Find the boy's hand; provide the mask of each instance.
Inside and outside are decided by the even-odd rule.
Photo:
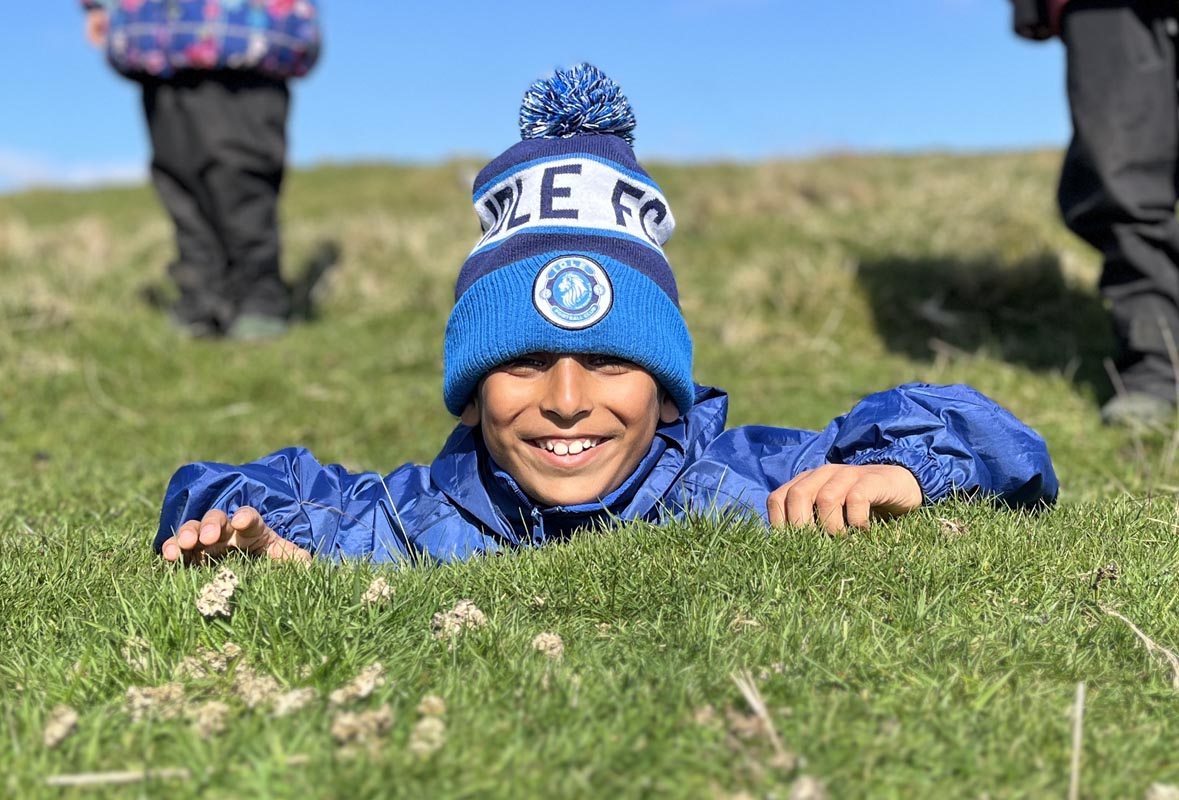
[[[923,498],[922,490],[913,474],[904,467],[892,465],[869,465],[859,466],[830,464],[800,474],[771,493],[766,504],[771,525],[800,527],[818,525],[831,534],[844,532],[847,527],[867,528],[872,518],[886,518],[907,513],[921,506]]]
[[[188,520],[180,526],[175,535],[163,543],[161,553],[167,561],[175,562],[182,558],[186,564],[196,564],[208,559],[217,559],[232,549],[277,560],[310,561],[312,557],[308,551],[281,537],[265,524],[257,510],[243,505],[231,518],[221,510],[210,510],[199,520]]]
[[[85,21],[85,36],[89,43],[95,47],[100,49],[105,46],[109,28],[109,17],[107,11],[103,9],[92,9],[87,11]]]

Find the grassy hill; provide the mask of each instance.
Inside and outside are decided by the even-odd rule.
[[[171,256],[170,228],[147,187],[0,196],[0,713],[10,746],[0,759],[5,794],[58,796],[45,777],[67,772],[185,767],[187,775],[105,793],[228,796],[569,796],[784,797],[803,775],[821,780],[835,796],[1061,796],[1068,782],[1072,724],[1067,714],[1078,680],[1089,684],[1083,787],[1090,797],[1141,796],[1153,781],[1179,783],[1173,757],[1179,719],[1169,663],[1147,651],[1117,611],[1171,651],[1178,648],[1175,437],[1102,429],[1098,417],[1112,345],[1096,293],[1097,257],[1058,224],[1054,196],[1058,152],[974,156],[839,157],[759,164],[647,165],[671,202],[678,230],[668,247],[696,348],[696,379],[730,390],[732,424],[760,422],[816,429],[868,393],[905,381],[970,382],[1045,435],[1064,488],[1059,509],[1033,520],[966,506],[939,507],[844,540],[720,525],[630,530],[482,563],[424,570],[292,569],[233,560],[243,588],[232,621],[204,622],[192,601],[214,570],[170,570],[149,554],[162,491],[173,469],[191,460],[246,461],[291,443],[309,446],[321,460],[386,473],[405,461],[430,460],[454,424],[441,405],[441,338],[458,268],[479,233],[468,192],[478,164],[329,166],[291,175],[283,207],[286,270],[294,277],[324,240],[338,243],[343,257],[317,293],[317,317],[280,340],[248,346],[181,339],[140,297]],[[328,692],[378,661],[388,679],[352,711],[391,708],[392,724],[374,745],[337,747]],[[127,691],[179,681],[188,706],[226,702],[224,732],[210,735],[185,715],[135,715]],[[286,689],[313,688],[312,704],[289,718],[249,704],[233,687],[256,670]],[[471,597],[491,621],[450,648],[430,636],[430,617]],[[445,744],[431,756],[411,748],[423,694],[445,699]],[[235,673],[180,677],[182,660],[231,642],[243,648]],[[41,735],[55,705],[68,704],[81,715],[76,734],[50,748]],[[749,669],[786,756],[730,676]],[[550,661],[529,646],[540,631],[563,636],[565,657]],[[360,597],[377,573],[393,584],[393,601],[369,607]]]

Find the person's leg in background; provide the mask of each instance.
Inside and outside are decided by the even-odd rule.
[[[1118,394],[1103,407],[1103,419],[1110,424],[1162,423],[1175,420],[1177,353],[1179,349],[1179,221],[1176,216],[1179,133],[1175,63],[1176,4],[1167,0],[1073,0],[1066,8],[1061,31],[1067,54],[1068,92],[1074,133],[1063,164],[1058,200],[1065,225],[1100,251],[1104,259],[1100,290],[1107,304],[1119,346],[1116,364]]]
[[[208,161],[201,137],[196,134],[198,122],[189,99],[194,85],[190,80],[144,82],[143,105],[152,149],[151,178],[158,197],[173,222],[177,255],[168,267],[168,273],[179,290],[179,297],[168,310],[172,320],[187,336],[218,336],[224,333],[234,315],[225,287],[227,260],[214,219],[213,200],[205,189],[201,176]]]
[[[292,310],[291,290],[282,278],[278,204],[285,168],[289,92],[285,81],[244,73],[221,72],[208,75],[198,89],[202,118],[201,135],[211,158],[201,180],[212,200],[216,227],[227,258],[225,292],[235,311],[225,333],[232,338],[260,338],[281,333],[286,329]]]

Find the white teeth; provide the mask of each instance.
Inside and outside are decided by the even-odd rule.
[[[545,449],[559,456],[572,455],[576,455],[586,450],[593,448],[598,444],[598,440],[584,439],[570,442],[556,441],[545,441],[540,445]]]

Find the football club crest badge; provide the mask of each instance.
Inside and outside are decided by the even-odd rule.
[[[586,256],[568,255],[551,260],[541,268],[534,282],[533,299],[535,307],[552,324],[568,330],[586,329],[598,322],[609,312],[613,302],[613,290],[609,277],[601,265]]]

